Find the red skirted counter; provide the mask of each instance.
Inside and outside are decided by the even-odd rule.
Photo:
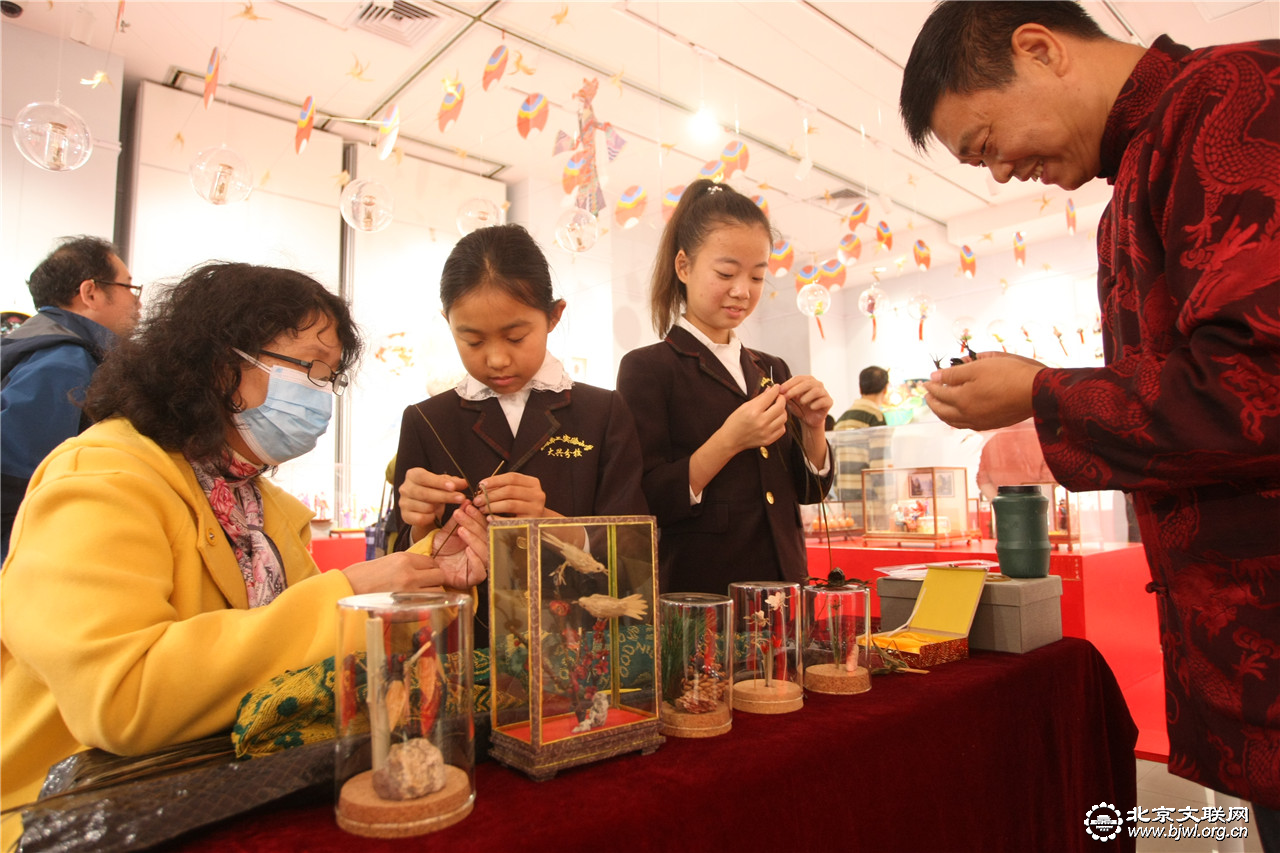
[[[1134,842],[1123,835],[1105,844],[1091,839],[1083,823],[1089,810],[1104,801],[1126,812],[1136,804],[1134,748],[1136,728],[1104,657],[1086,640],[1067,638],[1024,655],[975,651],[970,659],[940,666],[927,674],[876,677],[871,692],[855,696],[807,695],[802,711],[771,717],[737,712],[730,733],[708,739],[670,739],[653,755],[632,754],[569,770],[541,784],[491,761],[477,766],[475,811],[459,824],[429,836],[391,840],[359,839],[336,828],[331,800],[283,807],[237,819],[176,848],[207,853],[400,851],[598,853],[602,850],[736,851],[1057,851],[1134,850]]]
[[[1050,573],[1063,578],[1062,623],[1064,635],[1089,639],[1104,656],[1116,676],[1140,729],[1137,756],[1164,763],[1169,755],[1164,710],[1164,686],[1157,614],[1154,596],[1144,589],[1151,578],[1142,545],[1125,543],[1075,544],[1071,551],[1056,547],[1050,555]],[[879,615],[879,604],[874,593],[875,579],[883,575],[876,569],[907,564],[971,560],[997,561],[994,539],[944,546],[939,548],[867,544],[832,540],[830,554],[823,541],[807,538],[809,575],[825,577],[833,564],[849,576],[872,582],[872,613]]]

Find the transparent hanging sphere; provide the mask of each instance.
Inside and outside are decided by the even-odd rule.
[[[253,174],[242,155],[223,145],[200,151],[189,166],[189,175],[193,188],[202,199],[214,205],[223,205],[243,201],[250,195],[253,183]]]
[[[575,253],[586,252],[594,246],[599,236],[599,225],[595,216],[581,208],[575,207],[564,212],[557,220],[555,231],[556,242],[567,251]]]
[[[456,222],[460,235],[465,236],[480,228],[501,224],[501,212],[497,204],[487,199],[481,198],[472,198],[463,203],[458,209]]]
[[[858,301],[859,310],[866,315],[870,316],[875,314],[877,309],[885,307],[885,293],[877,287],[871,286],[864,290],[860,295]]]
[[[76,112],[59,103],[35,102],[24,107],[14,119],[12,134],[16,146],[25,159],[39,168],[50,171],[71,171],[79,168],[87,162],[93,150],[92,137],[85,122]]]
[[[917,292],[910,297],[907,302],[907,310],[910,317],[917,320],[928,316],[932,308],[932,301],[929,296],[921,292]]]
[[[952,336],[963,345],[967,345],[979,332],[977,320],[971,316],[966,315],[957,318],[952,322],[950,328]]]
[[[820,317],[827,313],[831,306],[831,295],[826,287],[816,283],[803,286],[797,294],[796,300],[798,309],[805,315],[809,317]]]
[[[370,233],[380,231],[391,225],[393,212],[393,197],[390,190],[384,184],[368,179],[350,181],[342,192],[339,205],[342,217],[353,229]]]

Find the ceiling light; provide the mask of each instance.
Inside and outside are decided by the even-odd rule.
[[[688,121],[688,131],[695,141],[706,142],[713,140],[721,131],[715,115],[704,103],[698,111],[691,116]]]

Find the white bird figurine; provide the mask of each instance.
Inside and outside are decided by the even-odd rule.
[[[647,611],[647,604],[642,595],[637,593],[621,599],[607,595],[597,594],[578,598],[577,603],[583,607],[589,614],[597,619],[620,618],[618,617],[642,618]]]

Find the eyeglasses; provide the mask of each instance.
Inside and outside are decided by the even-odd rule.
[[[316,360],[306,361],[264,350],[259,350],[260,354],[300,366],[306,370],[308,379],[314,384],[320,387],[331,386],[335,396],[341,396],[349,384],[349,379],[346,374],[333,371],[331,367],[324,362]]]
[[[103,285],[111,285],[123,287],[132,291],[135,297],[140,300],[142,296],[143,286],[114,281],[93,279],[96,284]]]

